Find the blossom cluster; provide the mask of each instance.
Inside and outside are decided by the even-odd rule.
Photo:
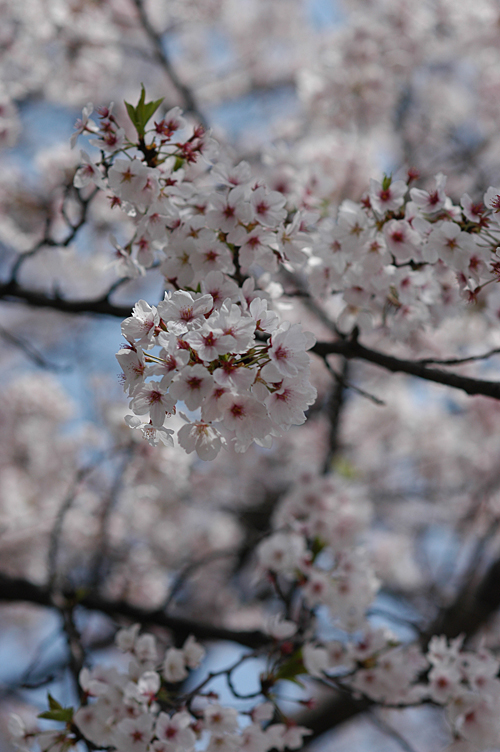
[[[124,382],[131,398],[130,407],[135,413],[127,418],[130,427],[140,427],[151,443],[171,443],[173,430],[163,426],[166,418],[174,413],[179,401],[190,411],[200,410],[200,417],[191,421],[185,416],[186,422],[177,433],[178,442],[188,453],[194,451],[204,460],[214,459],[223,443],[231,442],[237,451],[245,451],[253,441],[267,446],[281,431],[304,422],[306,408],[315,400],[316,392],[309,382],[309,362],[306,351],[314,342],[313,336],[303,332],[300,325],[278,324],[277,315],[267,309],[267,301],[257,297],[249,303],[244,297],[237,303],[226,297],[217,308],[212,293],[179,291],[165,294],[165,299],[155,308],[142,301],[135,306],[133,315],[123,323],[122,331],[129,344],[116,355],[124,372]],[[206,291],[218,282],[217,273],[211,273],[202,287]],[[150,354],[148,347],[160,346],[159,355]],[[149,422],[143,423],[139,416],[149,417]],[[265,340],[257,339],[258,334],[268,336]]]
[[[160,662],[157,642],[152,634],[139,634],[139,624],[117,632],[116,645],[130,656],[128,670],[122,673],[114,667],[98,666],[92,669],[82,668],[79,679],[84,699],[75,713],[72,708],[62,708],[50,697],[51,709],[43,717],[66,722],[63,730],[38,731],[28,730],[20,716],[11,716],[10,729],[17,748],[26,752],[31,752],[35,741],[42,751],[62,752],[74,746],[82,739],[96,747],[131,752],[191,752],[201,749],[211,752],[267,752],[272,749],[299,749],[303,739],[310,731],[291,722],[272,722],[277,708],[272,702],[260,702],[250,711],[239,715],[236,709],[220,704],[216,693],[204,691],[206,680],[190,691],[174,691],[188,675],[188,671],[199,667],[206,651],[192,636],[187,639],[182,649],[169,648]]]
[[[473,749],[497,746],[500,733],[500,681],[498,677],[500,662],[492,652],[481,646],[474,651],[462,650],[463,636],[449,642],[444,637],[435,636],[431,639],[427,656],[432,666],[428,676],[429,694],[434,701],[446,706],[447,716],[455,736],[469,743]]]
[[[373,601],[379,586],[365,551],[358,543],[370,520],[370,505],[361,490],[339,482],[328,476],[314,478],[306,477],[280,502],[274,517],[274,532],[259,544],[257,551],[260,570],[274,578],[282,579],[290,588],[297,588],[301,596],[300,609],[313,613],[320,606],[327,607],[332,618],[339,627],[350,632],[366,627],[366,612]],[[298,623],[304,616],[299,609],[296,618]]]
[[[415,330],[427,326],[438,327],[444,319],[458,313],[460,306],[482,299],[493,318],[497,317],[498,299],[496,283],[499,279],[500,207],[500,187],[489,187],[482,202],[474,203],[468,194],[463,195],[459,205],[455,205],[445,191],[446,177],[439,173],[435,179],[435,187],[429,191],[410,186],[416,176],[410,171],[406,180],[385,177],[383,181],[371,180],[369,190],[358,203],[346,199],[340,207],[336,221],[326,218],[320,222],[307,269],[311,293],[318,297],[341,293],[344,302],[336,324],[342,331],[350,332],[355,325],[364,332],[383,325],[396,339],[407,339]]]
[[[297,213],[288,225],[284,196],[252,181],[249,166],[243,162],[233,169],[220,162],[211,169],[209,186],[203,185],[208,176],[198,163],[214,149],[202,127],[183,140],[174,140],[186,125],[177,107],[155,124],[146,143],[142,135],[134,146],[114,118],[111,107],[101,110],[99,128],[90,118],[93,106],[87,105],[74,135],[86,132],[99,136],[91,142],[114,157],[122,151],[126,157],[103,162],[112,200],[136,220],[136,233],[126,248],[118,248],[124,272],[133,275],[153,265],[159,252],[163,258],[159,267],[171,289],[156,308],[140,300],[130,317],[123,323],[122,332],[128,344],[118,354],[133,415],[128,418],[129,426],[141,429],[150,443],[171,443],[173,430],[164,426],[166,417],[175,413],[179,401],[191,412],[199,410],[200,416],[178,429],[178,442],[189,452],[196,451],[203,460],[214,459],[223,444],[231,443],[237,451],[245,451],[253,441],[269,447],[272,437],[305,420],[305,410],[314,402],[316,391],[309,381],[309,360],[306,352],[314,343],[314,337],[296,324],[280,323],[277,314],[269,309],[265,293],[256,290],[253,276],[243,276],[252,268],[277,270],[278,261],[302,259],[301,216]],[[105,177],[99,168],[83,153],[85,163],[75,174],[75,185],[82,189],[91,182],[101,188]],[[139,150],[143,158],[129,154],[131,149]],[[161,349],[158,355],[149,351],[157,345]]]
[[[254,275],[284,269],[306,274],[312,295],[342,294],[343,305],[336,323],[341,332],[384,326],[397,338],[406,339],[417,329],[430,324],[436,326],[458,310],[459,304],[485,296],[493,310],[497,306],[495,281],[499,279],[500,188],[489,187],[482,204],[474,204],[466,193],[457,207],[445,193],[446,178],[439,174],[433,191],[409,187],[416,175],[409,173],[407,180],[372,180],[369,191],[358,204],[344,200],[334,221],[288,205],[284,195],[253,179],[249,165],[218,157],[218,147],[201,126],[189,129],[179,108],[172,109],[147,132],[135,108],[128,106],[140,138],[132,143],[112,114],[112,106],[100,110],[99,127],[90,117],[93,108],[89,103],[78,121],[73,143],[81,132],[96,137],[91,142],[107,154],[98,166],[82,151],[84,163],[76,173],[74,185],[83,189],[90,183],[110,191],[112,205],[119,205],[135,222],[134,236],[123,248],[115,241],[121,272],[132,277],[157,264],[168,288],[163,301],[156,308],[141,300],[121,329],[128,344],[118,354],[133,415],[128,418],[129,426],[140,428],[151,443],[171,443],[173,430],[163,425],[179,404],[200,413],[177,431],[178,441],[189,452],[196,451],[202,459],[214,459],[223,444],[232,443],[237,451],[245,451],[254,440],[268,447],[273,436],[293,425],[300,425],[317,392],[309,382],[308,350],[315,341],[296,324],[280,323],[275,311],[269,310],[265,292],[256,290]],[[154,111],[158,102],[144,105]],[[148,352],[158,345],[159,355]]]
[[[84,109],[72,138],[74,145],[79,134],[94,135],[90,142],[107,155],[98,165],[82,150],[82,164],[75,176],[75,187],[83,188],[90,184],[109,190],[112,205],[121,207],[135,222],[135,236],[122,248],[117,248],[121,264],[120,271],[126,276],[137,276],[157,262],[168,286],[174,289],[196,289],[209,272],[218,272],[225,277],[242,281],[242,275],[257,266],[270,272],[277,272],[279,263],[288,262],[298,265],[305,263],[308,237],[305,231],[315,215],[286,206],[286,197],[280,192],[271,190],[253,176],[249,164],[243,161],[235,165],[203,127],[189,128],[179,108],[173,108],[154,124],[137,143],[130,141],[112,114],[113,107],[100,108],[99,126],[90,118],[94,107],[90,102]]]

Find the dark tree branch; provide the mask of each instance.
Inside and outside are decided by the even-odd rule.
[[[465,391],[468,395],[483,395],[496,399],[500,399],[500,382],[496,382],[468,377],[434,368],[430,368],[421,362],[402,359],[364,347],[356,340],[338,340],[331,342],[319,342],[310,350],[324,359],[327,355],[337,354],[349,359],[358,359],[370,362],[392,372],[403,372],[431,382],[438,383]]]
[[[421,361],[398,358],[363,346],[356,340],[339,339],[331,342],[317,342],[310,350],[324,359],[329,355],[341,355],[348,359],[357,359],[372,363],[392,372],[401,372],[429,381],[465,391],[469,395],[481,395],[500,400],[500,382],[496,382],[464,376],[435,368],[430,368]],[[63,298],[23,287],[14,280],[0,286],[0,299],[9,302],[23,302],[34,307],[48,308],[66,313],[108,315],[124,319],[131,315],[131,307],[112,304],[108,298],[116,286],[99,298],[88,300],[67,300]]]
[[[97,299],[77,300],[67,300],[57,295],[53,295],[24,287],[20,285],[14,280],[0,285],[0,299],[6,302],[25,303],[32,307],[47,308],[65,313],[78,314],[89,314],[106,315],[121,318],[125,318],[131,315],[132,308],[128,306],[121,306],[111,303],[109,299],[110,291]]]
[[[2,574],[0,578],[0,602],[25,602],[61,610],[64,600],[87,609],[100,612],[111,617],[121,617],[141,624],[158,626],[173,631],[179,640],[185,640],[191,634],[199,639],[212,640],[228,640],[255,649],[270,644],[270,637],[258,630],[246,631],[232,630],[187,618],[169,616],[162,610],[150,610],[135,606],[123,601],[105,599],[91,592],[83,593],[68,590],[61,593],[62,602],[56,603],[49,589],[21,578],[12,578]]]
[[[167,55],[162,40],[161,35],[154,29],[149,20],[142,0],[133,0],[135,6],[137,10],[141,24],[145,32],[154,47],[155,58],[167,75],[172,83],[181,95],[183,100],[184,111],[191,114],[206,128],[208,127],[207,122],[204,116],[201,112],[191,89],[182,82],[178,76]]]
[[[349,361],[345,357],[342,362],[342,369],[341,373],[335,373],[330,367],[335,379],[335,384],[329,396],[326,410],[329,423],[328,442],[326,455],[323,466],[323,472],[327,473],[331,470],[333,461],[339,449],[339,443],[340,425],[342,410],[345,400],[346,381],[349,374]],[[325,362],[329,365],[325,358]]]
[[[73,188],[70,184],[65,187],[65,195],[62,210],[62,214],[68,229],[68,234],[64,240],[56,241],[51,236],[51,225],[53,218],[48,211],[46,218],[43,236],[32,249],[25,253],[19,255],[12,269],[10,278],[12,283],[16,282],[21,268],[27,260],[35,255],[44,247],[59,247],[64,248],[69,246],[87,220],[89,206],[93,199],[100,190],[96,187],[87,197],[83,198],[80,190]],[[65,203],[68,198],[71,191],[73,191],[75,197],[80,204],[81,212],[79,220],[73,224],[68,217],[65,207]]]
[[[0,327],[0,337],[14,346],[20,349],[25,355],[29,359],[38,366],[49,371],[62,372],[70,370],[70,366],[53,363],[45,358],[36,348],[22,338],[11,333],[2,327]]]

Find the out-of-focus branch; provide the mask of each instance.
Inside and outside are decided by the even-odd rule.
[[[61,505],[59,509],[51,532],[47,560],[48,581],[50,590],[54,590],[57,584],[57,561],[63,527],[66,516],[72,507],[77,495],[80,484],[84,479],[94,468],[92,467],[87,467],[79,470],[70,490]]]
[[[443,609],[421,636],[422,645],[425,646],[433,635],[443,635],[450,639],[462,634],[468,639],[474,636],[500,607],[500,558],[492,563],[482,578],[480,583],[470,587],[470,583],[460,591],[449,606]],[[305,713],[298,719],[300,723],[313,730],[313,739],[355,717],[358,713],[367,711],[374,703],[366,699],[357,700],[346,694],[339,694],[333,700],[321,703],[315,710]]]
[[[429,381],[465,391],[469,395],[481,395],[500,400],[500,383],[466,376],[426,366],[423,361],[402,359],[363,346],[355,339],[339,339],[331,342],[317,342],[310,350],[324,359],[328,355],[341,355],[348,359],[357,359],[372,363],[392,372],[402,372]],[[9,302],[23,302],[35,307],[49,308],[63,312],[81,314],[99,314],[125,318],[131,315],[131,307],[112,304],[109,297],[116,288],[115,284],[109,291],[99,298],[91,300],[67,300],[58,296],[53,296],[21,286],[14,281],[0,285],[0,299]]]
[[[123,318],[130,316],[132,307],[116,305],[110,302],[110,295],[116,289],[115,285],[107,292],[99,298],[82,300],[68,300],[57,295],[52,295],[25,287],[15,281],[11,281],[0,285],[0,299],[6,302],[25,303],[33,307],[46,308],[66,313],[81,314],[92,314],[105,315]]]
[[[161,610],[150,610],[135,606],[123,601],[106,599],[91,592],[78,592],[67,590],[60,594],[66,601],[87,609],[100,612],[114,618],[121,617],[141,624],[158,626],[173,631],[179,640],[185,640],[191,634],[199,639],[231,641],[254,649],[270,644],[270,637],[258,630],[233,630],[215,626],[208,623],[186,618],[170,616]],[[44,586],[40,586],[21,578],[12,578],[2,574],[0,578],[0,602],[25,602],[60,610],[62,604],[55,604],[50,590]]]
[[[206,128],[208,123],[200,110],[192,90],[181,81],[172,65],[170,60],[166,53],[160,34],[154,29],[148,17],[142,0],[132,0],[137,10],[141,24],[146,34],[154,47],[155,57],[175,87],[182,96],[184,112],[192,114]]]
[[[327,449],[322,472],[327,473],[331,470],[333,460],[339,449],[339,443],[340,425],[342,410],[345,400],[346,383],[349,373],[349,360],[343,359],[341,373],[334,373],[335,383],[328,399],[326,410],[329,425]]]
[[[66,248],[72,243],[80,229],[85,223],[87,219],[89,206],[99,190],[97,186],[89,195],[84,198],[79,190],[67,185],[65,191],[65,202],[72,190],[81,208],[80,218],[74,224],[69,220],[63,201],[62,214],[68,229],[68,235],[62,240],[54,240],[51,236],[51,225],[54,218],[48,213],[45,220],[45,224],[43,236],[35,245],[32,249],[19,256],[12,269],[10,279],[12,283],[17,283],[19,272],[21,268],[27,260],[35,255],[45,246]]]
[[[438,383],[465,391],[468,395],[483,395],[496,399],[500,399],[500,382],[496,382],[468,377],[434,368],[430,368],[421,362],[412,360],[402,359],[364,347],[355,339],[341,339],[331,342],[317,342],[310,350],[324,359],[327,355],[337,354],[349,359],[358,359],[373,363],[389,371],[406,373],[431,382]]]
[[[99,584],[104,582],[105,578],[104,573],[105,566],[110,554],[109,548],[108,531],[111,514],[119,496],[119,494],[123,486],[126,468],[132,457],[133,453],[133,445],[131,442],[124,450],[124,454],[119,465],[115,471],[115,478],[111,488],[105,499],[101,510],[99,514],[99,531],[96,542],[96,552],[90,568],[90,585],[93,590],[99,591]]]
[[[0,337],[14,346],[18,348],[32,361],[38,366],[49,371],[60,372],[70,370],[70,366],[54,363],[45,358],[36,348],[22,338],[11,333],[2,327],[0,327]]]

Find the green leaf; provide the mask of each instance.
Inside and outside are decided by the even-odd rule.
[[[131,104],[125,101],[125,105],[130,118],[140,137],[144,137],[145,127],[163,101],[164,97],[150,102],[146,102],[146,93],[144,85],[141,83],[141,94],[138,103],[135,107]]]
[[[356,469],[355,465],[350,462],[345,458],[339,458],[334,461],[333,466],[335,473],[337,473],[343,477],[352,480],[358,478],[358,473]]]
[[[49,692],[48,695],[48,701],[50,710],[59,710],[63,709],[63,707]]]
[[[130,119],[136,128],[137,129],[136,109],[133,105],[125,101],[125,105]]]
[[[286,661],[278,669],[275,674],[275,680],[286,680],[302,686],[301,682],[298,681],[296,677],[299,675],[307,674],[307,671],[304,665],[302,655],[302,651],[298,650]]]
[[[68,723],[72,721],[74,711],[73,707],[67,707],[69,708],[64,708],[45,711],[37,715],[37,717],[43,719],[47,719],[55,721],[60,722]]]
[[[49,710],[41,713],[36,717],[67,723],[72,721],[74,709],[72,707],[64,708],[49,692],[48,697]]]
[[[390,186],[392,182],[392,175],[384,175],[382,183],[382,188],[385,192],[386,189],[387,191]]]
[[[315,560],[319,553],[325,548],[326,544],[319,536],[316,536],[312,542],[312,546],[311,547],[313,556],[313,560]]]

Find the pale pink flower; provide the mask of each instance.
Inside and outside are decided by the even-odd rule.
[[[172,383],[170,387],[170,395],[176,400],[183,401],[189,410],[195,410],[200,407],[204,399],[211,391],[213,387],[213,377],[205,367],[199,363],[195,365],[185,367],[180,374]]]
[[[158,304],[158,313],[161,318],[167,325],[168,331],[174,334],[179,335],[183,334],[193,327],[194,322],[202,323],[205,320],[204,315],[212,310],[213,306],[213,299],[211,295],[198,295],[185,291],[181,290],[173,293],[166,292],[164,300]]]
[[[285,376],[296,376],[297,374],[306,372],[309,366],[309,358],[305,351],[314,346],[315,338],[311,332],[304,332],[299,324],[292,324],[285,322],[272,334],[271,341],[271,345],[268,351],[269,357],[281,374]]]
[[[188,672],[186,668],[184,655],[181,649],[172,647],[167,650],[163,664],[162,673],[166,681],[170,683],[177,683],[184,680],[188,676]]]
[[[153,719],[151,715],[144,713],[135,718],[126,718],[120,721],[115,727],[112,735],[115,746],[122,752],[146,752],[152,736],[153,730]]]
[[[78,119],[75,124],[75,131],[72,135],[70,140],[71,148],[74,148],[79,135],[85,132],[94,133],[98,132],[98,127],[93,121],[89,119],[91,114],[93,111],[93,103],[89,103],[83,107],[81,119]]]
[[[234,708],[228,707],[224,707],[217,703],[207,705],[204,711],[205,726],[208,730],[217,734],[234,732],[238,729],[237,712]]]
[[[250,202],[253,209],[255,220],[265,227],[276,228],[286,217],[286,210],[285,208],[286,200],[282,193],[274,191],[269,191],[265,188],[261,186],[252,191],[250,198]]]
[[[201,460],[208,461],[213,460],[218,454],[222,445],[221,438],[217,431],[210,425],[204,422],[188,423],[180,428],[178,432],[178,439],[179,443],[188,454],[195,451]]]
[[[166,415],[171,414],[175,412],[175,398],[163,389],[159,382],[149,382],[135,390],[134,394],[129,406],[136,415],[142,415],[149,414],[152,425],[156,428],[162,427],[164,423]]]
[[[189,727],[193,720],[189,713],[185,712],[175,713],[171,718],[166,712],[160,712],[157,719],[155,729],[155,733],[158,740],[167,744],[162,748],[164,752],[189,752],[194,749],[196,738],[194,733],[190,727]]]
[[[82,165],[77,170],[73,182],[74,186],[79,189],[85,187],[90,184],[93,184],[104,190],[105,186],[104,180],[100,170],[93,162],[85,151],[80,151]]]
[[[441,173],[435,176],[436,186],[435,190],[430,192],[416,188],[410,188],[410,195],[412,200],[420,210],[426,214],[430,214],[438,212],[444,207],[446,200],[446,195],[444,190],[447,178]]]
[[[404,202],[404,197],[407,191],[407,186],[406,182],[399,180],[391,183],[388,187],[384,188],[380,182],[372,179],[370,181],[370,190],[369,194],[371,205],[378,214],[383,214],[388,211],[396,211],[401,208]]]
[[[155,328],[159,322],[159,316],[156,308],[151,306],[145,300],[139,300],[134,307],[132,316],[124,320],[121,327],[122,335],[128,340],[132,342],[135,340],[137,344],[143,347],[147,347],[152,346],[155,332]]]
[[[191,669],[195,669],[199,667],[206,654],[205,648],[197,642],[193,635],[190,635],[186,640],[182,648],[186,665]]]

